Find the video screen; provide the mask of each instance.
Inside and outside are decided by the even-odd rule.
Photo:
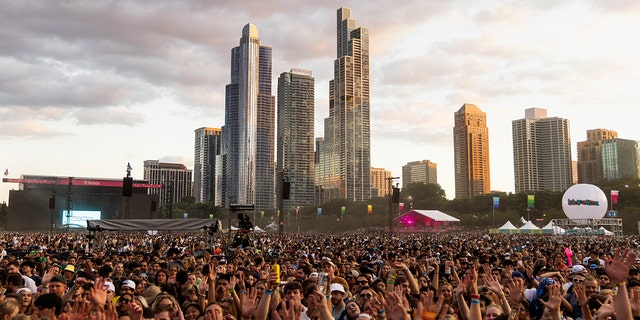
[[[72,210],[70,215],[67,214],[69,210],[63,210],[62,217],[62,225],[77,225],[85,227],[87,226],[87,220],[97,220],[101,219],[101,211],[90,211]]]

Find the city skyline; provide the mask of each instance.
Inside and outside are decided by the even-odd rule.
[[[118,178],[124,176],[127,162],[132,164],[134,180],[143,178],[143,160],[152,159],[193,167],[193,130],[202,127],[221,127],[224,123],[224,94],[229,74],[230,48],[237,46],[238,31],[249,22],[261,29],[261,41],[273,47],[273,84],[280,73],[297,67],[312,71],[316,79],[315,137],[321,137],[329,103],[328,81],[332,78],[335,55],[335,12],[341,5],[352,9],[359,25],[367,26],[371,31],[371,166],[391,170],[393,176],[399,176],[405,163],[426,158],[438,164],[438,181],[450,199],[454,197],[452,115],[462,103],[474,104],[487,113],[492,168],[506,168],[510,170],[491,170],[491,190],[514,192],[511,121],[522,118],[522,110],[538,106],[570,121],[572,159],[577,161],[576,142],[586,140],[586,130],[602,128],[618,131],[620,139],[640,139],[632,122],[640,113],[631,108],[640,97],[637,91],[640,48],[628,44],[639,24],[640,5],[634,2],[596,3],[569,2],[549,3],[417,1],[400,6],[384,2],[302,3],[265,1],[250,7],[237,3],[190,1],[160,4],[135,1],[113,5],[86,2],[42,3],[7,1],[0,12],[4,33],[0,34],[0,67],[4,68],[0,84],[0,129],[1,171],[8,169],[10,178],[25,174]],[[8,200],[8,190],[19,186],[0,182],[0,202]]]

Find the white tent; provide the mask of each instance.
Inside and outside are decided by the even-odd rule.
[[[531,221],[527,221],[523,226],[519,228],[520,232],[523,233],[538,233],[540,232],[540,228],[539,228],[532,223]]]
[[[565,229],[562,228],[554,224],[553,225],[553,221],[550,221],[547,225],[541,228],[543,232],[544,233],[557,235],[559,234],[563,234],[565,233]]]
[[[269,224],[265,226],[265,229],[273,231],[278,230],[278,222],[276,221],[274,221]]]
[[[505,224],[498,228],[500,230],[516,230],[519,228],[517,228],[509,221],[508,220]]]
[[[604,233],[604,235],[614,235],[614,233],[608,230],[603,227],[601,227],[598,229]]]
[[[516,233],[518,230],[518,228],[513,225],[510,221],[507,221],[507,222],[500,227],[499,227],[497,232],[500,233]]]

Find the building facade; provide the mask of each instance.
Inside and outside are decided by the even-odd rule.
[[[563,192],[572,185],[572,165],[569,120],[556,117],[547,117],[547,110],[542,108],[530,108],[525,110],[525,118],[512,121],[514,171],[515,193],[520,193],[528,191],[541,191],[546,190],[556,192]]]
[[[209,128],[203,127],[195,130],[194,163],[194,190],[193,194],[197,203],[207,202],[214,203],[216,196],[216,166],[217,158],[220,154],[221,138],[221,128]]]
[[[455,198],[470,198],[479,195],[490,193],[490,178],[489,135],[486,123],[486,113],[482,112],[478,107],[472,104],[464,104],[454,115],[455,123],[453,131],[454,141]]]
[[[624,139],[614,138],[603,141],[602,146],[602,151],[603,179],[607,181],[624,178],[631,178],[636,179],[640,178],[640,141]]]
[[[154,195],[157,200],[158,206],[177,203],[181,202],[182,198],[192,196],[192,179],[193,171],[182,164],[170,163],[162,163],[157,160],[144,160],[144,180],[149,181],[150,184],[162,184],[162,189],[149,189],[149,194]]]
[[[391,189],[389,185],[391,176],[391,171],[387,170],[383,168],[375,168],[371,167],[371,188],[372,196],[383,197],[391,194]]]
[[[437,184],[437,164],[432,162],[428,160],[422,160],[418,161],[409,162],[402,167],[402,182],[403,188],[413,183]]]
[[[604,129],[593,129],[591,130],[587,130],[587,140],[583,141],[577,142],[577,149],[578,161],[577,165],[578,183],[594,184],[599,183],[604,179],[603,174],[602,143],[607,140],[619,137],[616,131]]]
[[[288,178],[290,183],[289,198],[283,201],[284,208],[293,207],[313,206],[315,189],[314,176],[314,81],[311,71],[292,68],[290,72],[283,72],[278,79],[278,89],[277,110],[278,114],[277,139],[277,171]]]
[[[222,129],[222,160],[224,175],[221,205],[227,207],[231,204],[254,205],[257,210],[273,209],[275,205],[275,187],[274,183],[275,165],[275,98],[271,93],[272,61],[272,47],[261,46],[258,30],[253,24],[247,24],[243,28],[239,46],[231,50],[231,83],[226,86],[225,105],[225,125]]]
[[[316,184],[320,190],[328,195],[337,193],[339,197],[355,201],[362,201],[371,198],[370,163],[370,135],[369,34],[368,28],[356,27],[356,21],[351,18],[351,9],[342,7],[337,12],[337,58],[334,62],[334,79],[330,81],[330,89],[329,116],[325,121],[325,128],[323,144],[318,152],[331,152],[331,156],[320,154],[319,160],[328,162],[319,164],[321,168],[331,170],[318,177]]]

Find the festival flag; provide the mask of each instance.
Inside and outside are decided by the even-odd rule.
[[[320,216],[322,215],[322,208],[317,208],[317,215]]]
[[[213,214],[209,214],[209,219],[212,220],[214,216]]]
[[[342,207],[341,208],[341,215],[344,216],[346,212],[346,207],[344,206]]]
[[[500,200],[499,197],[493,197],[493,208],[495,209],[499,208],[499,204]]]
[[[612,204],[617,204],[618,196],[619,191],[617,190],[611,190],[611,200]]]
[[[280,214],[280,210],[277,210],[277,215],[279,218]]]
[[[533,195],[528,195],[527,198],[527,208],[532,209],[534,208],[535,198],[535,196]]]
[[[263,217],[264,219],[265,214],[264,210],[263,212],[262,210],[260,215],[262,219]]]
[[[401,202],[400,204],[399,202],[399,213],[403,212],[404,205],[405,204]]]
[[[370,214],[372,214],[372,205],[368,205],[367,209],[367,213]]]

